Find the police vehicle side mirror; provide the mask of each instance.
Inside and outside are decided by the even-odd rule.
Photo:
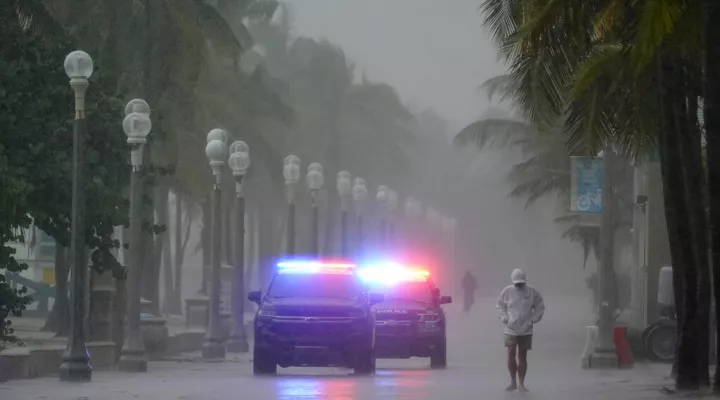
[[[372,305],[378,304],[384,301],[384,294],[378,293],[370,293],[368,296],[369,301],[371,305]]]
[[[252,291],[248,293],[248,300],[255,303],[259,305],[261,301],[262,298],[261,291],[257,290],[259,291]]]
[[[451,304],[452,302],[452,297],[450,296],[440,296],[439,302],[441,305],[446,304]]]

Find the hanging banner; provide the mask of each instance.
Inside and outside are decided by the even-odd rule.
[[[600,214],[602,210],[603,167],[603,157],[571,157],[571,199],[570,210],[574,212],[594,214]]]

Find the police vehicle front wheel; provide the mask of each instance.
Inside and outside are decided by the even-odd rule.
[[[447,364],[446,342],[444,341],[434,348],[431,354],[430,360],[431,368],[436,369],[441,369],[445,368]]]
[[[277,371],[277,365],[274,360],[271,352],[255,347],[253,353],[253,371],[254,375],[274,375]]]
[[[376,367],[376,360],[375,355],[373,350],[368,350],[362,352],[358,355],[354,369],[355,374],[360,375],[365,375],[374,374]]]

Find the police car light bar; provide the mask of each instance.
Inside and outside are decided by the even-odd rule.
[[[429,272],[426,270],[405,267],[395,264],[388,263],[384,265],[376,265],[359,269],[358,274],[363,281],[384,284],[394,284],[402,282],[422,282],[427,280],[429,276]]]
[[[346,274],[351,273],[355,270],[355,265],[350,263],[327,261],[329,262],[319,261],[289,261],[285,262],[281,262],[277,264],[279,274],[302,274],[325,273],[335,273]]]

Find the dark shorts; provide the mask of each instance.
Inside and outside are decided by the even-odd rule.
[[[511,347],[518,346],[518,348],[527,350],[531,350],[532,346],[532,334],[528,335],[518,336],[506,334],[504,336],[505,347]]]

